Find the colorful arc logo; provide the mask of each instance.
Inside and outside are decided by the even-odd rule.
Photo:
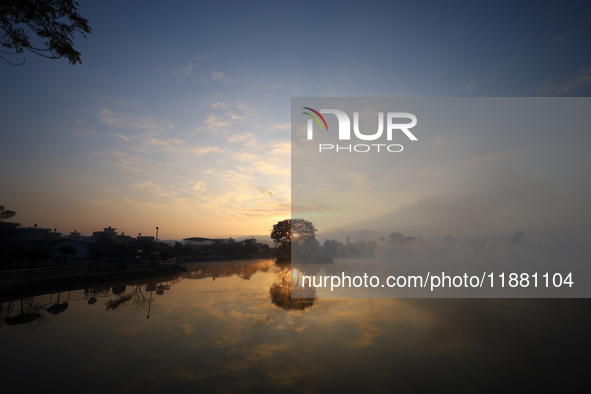
[[[323,116],[317,111],[311,108],[307,107],[301,107],[303,108],[313,112],[321,118],[326,128],[328,132],[328,127],[326,122]],[[301,112],[313,118],[318,123],[321,128],[322,129],[323,129],[322,125],[317,117],[307,112]]]

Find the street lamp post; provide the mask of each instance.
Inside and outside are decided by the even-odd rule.
[[[156,227],[156,239],[155,241],[157,246],[158,238],[158,233],[159,227]]]

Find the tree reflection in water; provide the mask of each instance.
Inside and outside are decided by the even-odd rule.
[[[148,298],[141,289],[141,285],[137,284],[130,293],[122,293],[118,294],[116,299],[106,301],[105,305],[107,311],[112,310],[116,310],[125,305],[128,309],[137,311],[142,309],[149,303]]]
[[[305,298],[292,298],[291,293],[291,270],[289,265],[285,267],[277,274],[277,278],[269,290],[272,303],[283,309],[290,310],[303,310],[312,307],[314,304],[316,293],[314,288],[308,289],[308,291]]]
[[[54,304],[47,308],[47,312],[56,315],[63,312],[68,309],[69,303],[67,302],[60,303],[61,292],[59,292],[57,301]]]
[[[7,312],[7,316],[4,321],[8,325],[18,325],[22,324],[31,323],[42,318],[42,316],[39,312],[41,308],[35,304],[33,298],[20,298],[20,312],[16,315],[10,316],[10,311],[12,307],[13,302],[10,302],[8,308]],[[26,308],[25,305],[25,300],[26,302]]]
[[[113,286],[113,294],[117,296],[115,299],[108,300],[105,304],[107,311],[121,309],[124,307],[133,311],[137,311],[150,307],[152,291],[159,295],[163,295],[166,290],[170,290],[172,284],[178,283],[179,279],[175,279],[164,283],[149,283],[145,285],[145,290],[141,290],[143,285],[139,284],[134,285],[129,293],[126,286]],[[151,293],[148,297],[147,293]]]

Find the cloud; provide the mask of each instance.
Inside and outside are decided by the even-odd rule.
[[[207,190],[206,194],[199,193],[202,203],[198,205],[219,217],[244,220],[251,218],[259,218],[289,215],[290,205],[288,199],[278,196],[276,191],[257,185],[257,179],[243,171],[225,170],[212,174],[221,191],[205,188],[205,184],[201,181],[197,182],[192,189],[199,190]]]
[[[206,120],[202,122],[207,125],[199,127],[196,131],[207,131],[213,133],[217,133],[221,131],[226,127],[230,126],[230,123],[224,121],[218,118],[214,114],[209,114]]]
[[[205,189],[206,186],[204,182],[202,181],[197,181],[194,186],[189,189],[192,190],[199,191]]]
[[[97,137],[97,134],[89,130],[72,130],[73,134],[79,136],[79,137],[88,138]]]
[[[101,109],[97,117],[100,122],[110,127],[139,129],[154,132],[160,132],[173,129],[173,125],[165,122],[159,122],[152,117],[132,114],[128,113],[114,112],[108,109]]]
[[[196,147],[191,150],[192,153],[196,156],[200,156],[208,154],[208,153],[217,152],[220,150],[218,147],[211,146],[208,146],[204,147]]]
[[[228,76],[224,73],[219,71],[213,71],[210,75],[211,79],[214,80],[219,81],[228,80]]]
[[[271,190],[267,190],[260,187],[257,188],[260,193],[260,195],[259,196],[263,198],[276,198],[278,194]]]
[[[183,198],[174,198],[173,200],[174,204],[180,207],[185,208],[190,206],[190,204],[185,203],[190,200],[189,199]]]
[[[193,63],[189,63],[188,65],[175,69],[172,70],[172,75],[180,79],[186,78],[191,75],[192,72],[194,67]]]
[[[469,89],[473,87],[476,83],[476,80],[475,80],[473,81],[472,81],[468,83],[464,86],[464,89]]]
[[[102,164],[105,166],[110,166],[122,168],[126,170],[140,171],[142,160],[140,157],[128,155],[121,152],[111,151],[107,153],[115,157],[106,163]]]
[[[240,133],[242,134],[237,134],[230,137],[227,141],[230,142],[234,143],[238,142],[242,142],[245,147],[253,148],[256,147],[260,147],[257,139],[253,134],[249,133]]]
[[[549,88],[546,93],[549,95],[562,95],[577,89],[591,82],[591,67],[586,69],[582,69],[577,72],[577,76],[571,79],[563,84],[557,84]]]
[[[217,108],[228,109],[229,107],[229,105],[227,103],[223,102],[218,102],[213,104],[212,103],[212,108]]]
[[[169,197],[171,194],[164,191],[162,187],[159,185],[150,180],[137,184],[135,184],[134,187],[141,188],[146,188],[152,192],[154,194],[161,197]],[[172,193],[172,194],[176,194],[177,193]]]
[[[271,129],[272,131],[279,130],[290,130],[291,128],[291,123],[276,123]]]
[[[354,181],[353,189],[356,190],[365,190],[370,188],[374,185],[373,184],[372,182],[366,180],[364,175],[363,174],[355,173],[351,173],[346,175],[346,177]]]
[[[292,200],[291,209],[293,214],[301,215],[305,214],[316,213],[332,212],[337,210],[336,208],[324,202],[314,201],[300,197],[297,197]]]
[[[244,118],[240,116],[232,113],[228,113],[225,115],[231,118],[229,119],[237,120],[242,119]]]
[[[235,159],[248,164],[248,166],[244,167],[237,165],[236,167],[243,172],[247,172],[264,174],[269,175],[277,175],[290,176],[290,170],[289,165],[285,166],[280,166],[273,162],[264,158],[264,156],[259,156],[247,153],[242,153],[235,156]]]
[[[246,133],[236,134],[234,135],[229,138],[228,137],[228,142],[241,142],[249,140],[256,140],[256,139],[253,134],[244,132]]]
[[[118,115],[110,110],[106,109],[102,109],[99,113],[98,118],[102,123],[109,126],[113,126],[120,125],[125,122],[125,116],[119,115]]]
[[[247,105],[246,103],[242,102],[235,106],[242,111],[247,115],[251,116],[254,114],[254,110]]]
[[[151,150],[151,148],[157,148],[175,150],[173,151],[179,150],[178,146],[185,144],[184,140],[173,138],[162,140],[155,138],[149,138],[151,139],[146,139],[142,142],[142,146],[137,146],[132,148],[133,150],[143,152],[147,152]]]
[[[231,205],[226,204],[226,205],[217,206],[219,211],[217,215],[242,221],[254,218],[275,217],[283,217],[291,215],[291,205],[287,200],[277,199],[258,202],[253,204],[243,204],[233,201]]]
[[[291,141],[280,141],[282,142],[277,142],[273,143],[267,148],[269,157],[270,156],[274,156],[280,158],[284,158],[291,155]]]
[[[121,139],[127,142],[130,142],[130,139],[127,137],[121,134],[110,134],[113,136]]]

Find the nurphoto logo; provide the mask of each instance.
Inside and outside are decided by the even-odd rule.
[[[314,120],[322,131],[325,127],[328,132],[328,125],[325,118],[322,114],[332,114],[337,117],[338,125],[338,137],[340,141],[351,140],[351,122],[349,116],[343,111],[335,109],[321,109],[320,112],[308,107],[301,107],[311,112],[301,112],[310,117],[307,122],[307,140],[313,140],[313,136]],[[401,112],[387,112],[386,119],[386,140],[391,142],[395,131],[400,131],[412,141],[417,141],[416,137],[409,129],[413,128],[417,123],[417,117],[411,113]],[[394,152],[402,152],[403,146],[399,144],[365,144],[347,145],[319,144],[319,152],[328,151],[332,151],[337,152],[342,151],[364,153],[372,150]],[[384,112],[378,112],[378,130],[372,134],[365,134],[360,131],[359,126],[359,112],[353,112],[353,131],[356,138],[363,141],[375,141],[382,137],[384,130]],[[402,119],[406,119],[411,121],[406,123],[397,123]]]

